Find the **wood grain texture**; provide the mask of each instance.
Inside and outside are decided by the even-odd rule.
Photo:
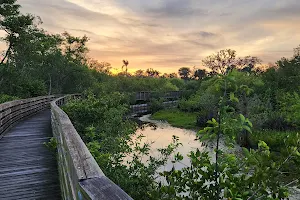
[[[34,116],[22,121],[5,134],[5,135],[0,141],[0,199],[6,200],[25,199],[47,199],[56,200],[61,199],[56,158],[54,154],[49,151],[43,143],[48,141],[52,135],[50,120],[50,111],[46,110],[38,113]]]
[[[0,139],[3,137],[4,133],[14,126],[17,122],[37,113],[38,112],[45,109],[45,108],[49,107],[49,103],[56,97],[52,95],[53,96],[42,96],[33,98],[17,100],[0,104]]]
[[[123,192],[121,188],[115,185],[111,180],[104,176],[100,177],[88,179],[80,181],[80,185],[83,189],[83,190],[87,192],[87,197],[92,199],[96,199],[115,200],[133,200],[127,194]]]
[[[93,157],[77,132],[69,118],[65,112],[58,107],[62,105],[72,98],[77,98],[79,97],[70,95],[68,96],[57,99],[51,103],[51,117],[53,133],[54,134],[58,144],[58,162],[61,187],[63,199],[71,199],[75,200],[90,199],[94,200],[101,199],[106,200],[133,199],[118,186],[107,178],[102,171]]]

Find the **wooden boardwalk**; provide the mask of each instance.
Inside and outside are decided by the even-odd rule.
[[[37,199],[44,199],[55,200],[61,199],[57,165],[56,157],[47,149],[43,143],[48,141],[52,136],[50,114],[50,110],[45,110],[21,122],[11,129],[0,141],[0,200]]]

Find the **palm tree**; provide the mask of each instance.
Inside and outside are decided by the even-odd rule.
[[[128,67],[129,63],[128,60],[123,60],[123,64],[122,69],[122,71],[125,66],[125,76],[127,76],[128,69],[127,65]]]

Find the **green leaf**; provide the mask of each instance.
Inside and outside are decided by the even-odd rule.
[[[234,99],[235,97],[233,92],[231,92],[230,95],[230,100]]]
[[[239,102],[238,98],[235,97],[233,92],[231,92],[230,95],[230,100],[233,102]]]
[[[243,129],[249,131],[247,132],[252,133],[252,131],[249,126],[243,125],[242,127]]]
[[[253,126],[253,125],[251,121],[250,122],[248,118],[247,120],[246,118],[245,123],[249,124],[247,125],[252,128]]]
[[[239,115],[242,123],[243,125],[245,121],[245,117],[241,114]]]

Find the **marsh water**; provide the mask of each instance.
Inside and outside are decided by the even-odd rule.
[[[180,169],[186,166],[189,166],[189,160],[187,156],[189,152],[196,149],[196,148],[203,149],[202,145],[199,141],[195,140],[196,138],[196,131],[178,128],[172,126],[166,122],[154,120],[150,119],[151,115],[145,115],[139,118],[140,121],[149,123],[151,125],[146,126],[142,129],[137,130],[137,134],[142,134],[145,136],[141,142],[154,142],[151,146],[151,156],[159,156],[158,148],[163,148],[167,147],[167,145],[171,143],[173,135],[179,137],[179,142],[183,144],[180,146],[176,152],[180,152],[183,156],[183,160],[179,163],[173,164],[170,159],[168,163],[158,171],[170,170],[173,166],[177,169]]]
[[[176,152],[180,152],[184,157],[181,163],[177,163],[173,164],[170,159],[168,163],[157,171],[166,171],[170,170],[174,166],[176,170],[187,166],[191,165],[187,156],[189,152],[198,148],[201,150],[205,150],[200,141],[195,140],[196,138],[196,131],[178,128],[172,126],[166,122],[154,120],[151,119],[151,115],[145,115],[141,117],[140,116],[139,120],[149,124],[147,127],[147,125],[142,129],[137,129],[137,134],[142,134],[145,136],[142,140],[142,142],[155,142],[151,146],[151,151],[150,156],[158,156],[159,154],[156,149],[165,147],[172,142],[172,136],[174,135],[178,137],[182,145]],[[300,200],[300,190],[294,187],[291,187],[290,190],[291,195],[290,198],[292,200]],[[158,176],[158,181],[164,182],[163,178]]]

